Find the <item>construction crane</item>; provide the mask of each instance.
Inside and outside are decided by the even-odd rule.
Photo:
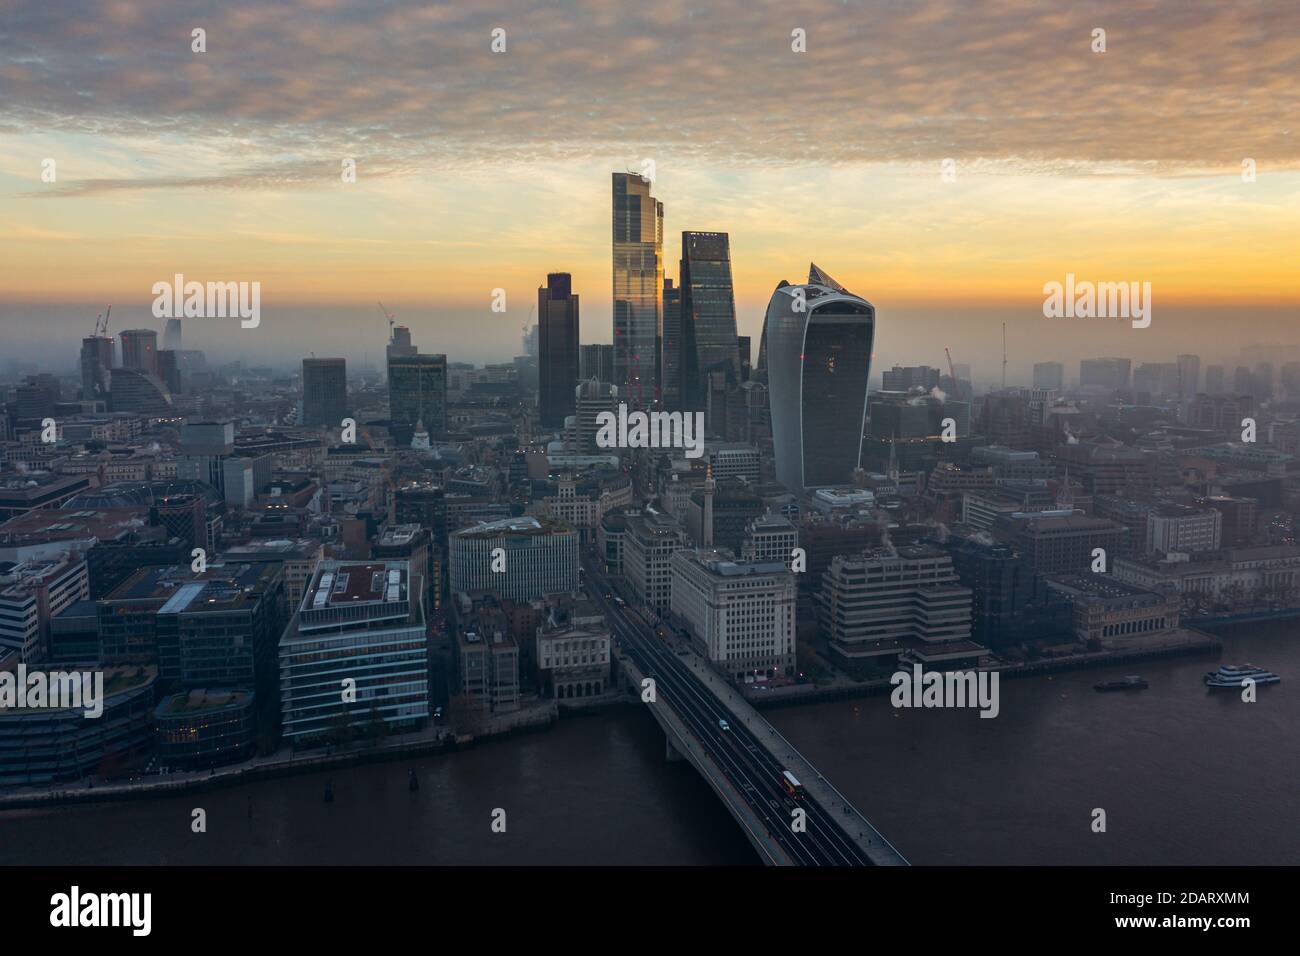
[[[950,372],[950,377],[955,389],[958,382],[950,350],[946,345],[945,348],[945,354],[946,354]]]
[[[379,307],[386,318],[389,330],[389,341],[393,341],[393,330],[395,323],[395,316],[386,310],[381,301],[378,303]]]
[[[107,332],[108,320],[111,313],[111,303],[105,312],[97,316],[95,330],[95,336],[104,336]]]

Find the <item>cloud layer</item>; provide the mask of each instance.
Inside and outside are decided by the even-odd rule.
[[[231,144],[231,166],[262,171],[240,182],[282,187],[318,156],[361,156],[387,169],[585,157],[619,149],[742,163],[898,162],[993,159],[1071,170],[1090,164],[1147,164],[1158,173],[1233,167],[1248,155],[1275,168],[1300,165],[1294,122],[1300,111],[1300,13],[1295,3],[1135,2],[1102,3],[814,0],[802,3],[690,2],[428,3],[347,4],[328,0],[223,4],[118,2],[21,4],[1,27],[0,129],[14,135],[41,132],[123,135]],[[191,30],[206,30],[207,53],[191,53]],[[138,186],[176,188],[186,182],[142,176]],[[1106,29],[1106,53],[1091,52],[1093,28]],[[505,30],[506,53],[490,52],[494,28]],[[791,52],[793,30],[805,30],[807,53]],[[191,185],[214,186],[206,169]]]

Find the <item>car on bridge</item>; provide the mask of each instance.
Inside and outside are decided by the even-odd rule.
[[[721,730],[724,731],[730,731],[730,726],[727,720],[723,719],[719,719],[718,723]]]

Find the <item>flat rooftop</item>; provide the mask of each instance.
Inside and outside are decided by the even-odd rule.
[[[403,562],[322,562],[304,596],[304,609],[316,610],[373,603],[389,603],[406,600],[409,571],[407,563]]]

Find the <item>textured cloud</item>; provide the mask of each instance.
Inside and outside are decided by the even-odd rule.
[[[1096,3],[812,0],[797,4],[728,0],[701,5],[686,2],[430,3],[424,0],[378,4],[305,0],[271,3],[114,2],[21,4],[0,24],[0,133],[109,135],[172,143],[228,143],[230,156],[186,175],[134,176],[129,188],[285,187],[337,172],[337,156],[366,156],[386,176],[441,166],[584,158],[622,150],[630,155],[691,157],[711,163],[762,164],[984,160],[1087,175],[1116,170],[1172,175],[1235,168],[1246,155],[1272,168],[1300,166],[1293,124],[1300,111],[1300,14],[1296,3],[1140,2]],[[68,185],[50,195],[108,191],[124,185],[100,179]],[[206,29],[207,53],[191,53],[191,29]],[[1091,52],[1092,29],[1106,29],[1107,53]],[[492,29],[506,30],[507,52],[490,52]],[[791,52],[791,30],[806,30],[807,53]]]

